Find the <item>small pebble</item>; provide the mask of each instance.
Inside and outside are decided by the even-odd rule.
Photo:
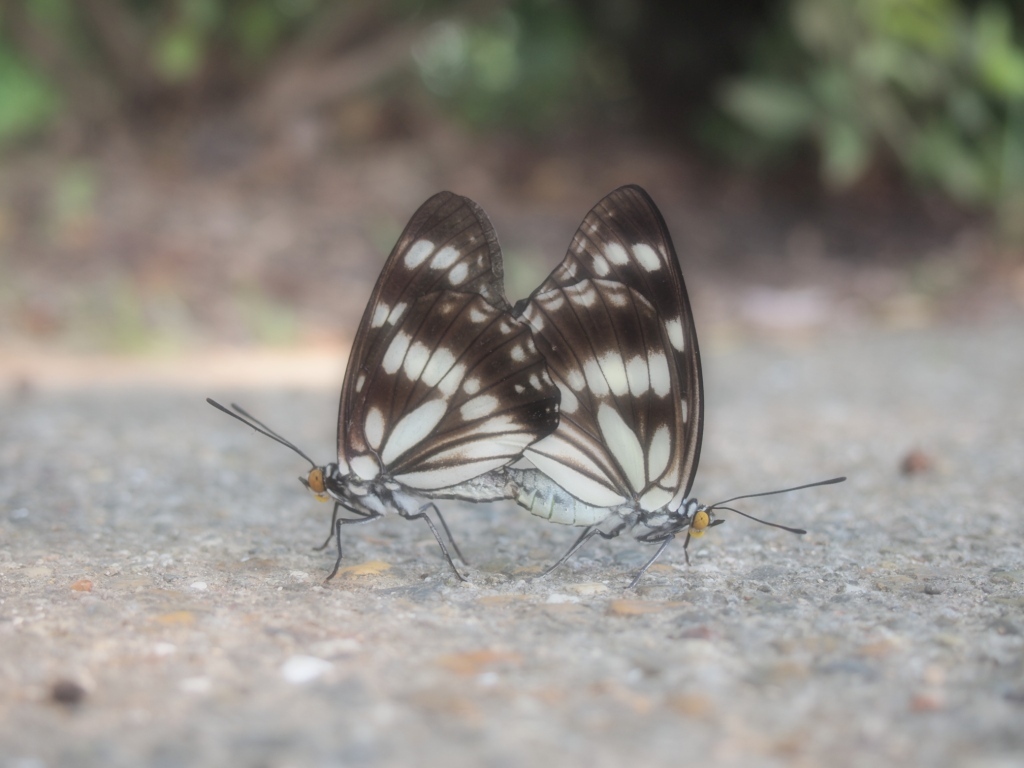
[[[568,591],[574,594],[582,596],[588,596],[605,593],[609,592],[609,587],[603,583],[597,582],[575,584],[567,587]]]
[[[52,685],[50,693],[51,697],[54,702],[69,706],[73,706],[79,704],[84,699],[86,692],[83,686],[76,682],[71,680],[59,680]]]
[[[281,674],[287,682],[294,684],[303,684],[311,681],[327,673],[332,667],[331,662],[316,657],[303,655],[294,655],[285,662],[281,669]]]
[[[579,598],[577,597],[559,593],[551,593],[546,600],[546,604],[554,604],[575,603],[579,602]]]
[[[196,694],[204,694],[209,693],[212,688],[212,681],[207,677],[201,675],[196,677],[191,677],[180,680],[178,686],[183,693]]]
[[[908,452],[901,461],[900,466],[900,472],[904,475],[909,476],[928,472],[934,467],[934,461],[928,454],[918,449],[915,449]]]

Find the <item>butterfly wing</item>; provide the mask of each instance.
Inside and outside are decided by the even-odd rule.
[[[556,428],[558,394],[527,328],[511,318],[503,291],[501,252],[493,229],[485,213],[469,199],[445,191],[430,198],[413,216],[385,264],[359,326],[343,384],[339,414],[339,468],[368,480],[384,475],[408,487],[421,490],[438,489],[462,482],[515,460],[525,447]]]
[[[573,239],[565,259],[530,297],[515,308],[530,325],[561,395],[561,419],[557,430],[523,452],[545,474],[582,501],[602,508],[633,501],[648,511],[677,506],[690,490],[699,459],[703,421],[703,397],[700,359],[693,317],[678,260],[662,215],[645,191],[633,185],[613,191],[588,213]]]

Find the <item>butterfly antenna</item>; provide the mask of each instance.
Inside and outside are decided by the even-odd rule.
[[[295,445],[268,427],[239,406],[233,403],[231,407],[233,410],[227,408],[211,398],[206,398],[207,403],[260,433],[287,447],[308,461],[314,469],[318,466],[311,458]]]
[[[814,487],[836,484],[843,482],[848,478],[843,476],[789,488],[771,491],[737,496],[708,506],[709,509],[720,508],[723,504],[727,504],[739,500],[781,494]]]
[[[725,505],[738,500],[774,495],[815,487],[835,484],[843,482],[848,478],[844,476],[779,490],[743,495],[734,497],[708,506],[708,510],[721,509],[728,510],[768,526],[778,528],[796,534],[807,534],[806,530],[787,526],[761,519],[752,515]]]
[[[764,520],[731,507],[716,505],[715,509],[723,509],[731,511],[763,524],[797,534],[806,534],[807,530],[791,527],[776,523]]]

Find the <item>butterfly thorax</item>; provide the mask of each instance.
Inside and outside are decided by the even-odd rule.
[[[421,505],[409,494],[404,492],[398,484],[382,476],[367,481],[354,473],[346,474],[342,472],[337,464],[333,463],[311,471],[311,476],[318,470],[322,473],[322,492],[343,506],[353,511],[377,516],[389,511],[413,512]],[[306,484],[316,494],[318,489],[313,484],[314,478],[310,477]]]
[[[652,512],[641,511],[635,524],[645,529],[643,533],[637,534],[638,539],[656,541],[686,532],[692,537],[699,538],[715,521],[714,511],[706,505],[701,504],[695,499],[685,499],[676,510],[672,511],[666,507]]]

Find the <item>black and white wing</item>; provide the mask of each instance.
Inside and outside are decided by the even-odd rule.
[[[558,419],[558,393],[527,327],[511,318],[502,283],[502,261],[496,235],[485,213],[473,201],[446,191],[429,198],[411,219],[386,262],[361,321],[346,370],[339,411],[338,446],[340,472],[369,480],[383,476],[412,489],[433,490],[460,483],[517,459],[525,447],[554,430]]]
[[[700,359],[693,319],[678,259],[662,216],[648,194],[638,186],[624,186],[610,193],[588,213],[573,239],[565,259],[527,300],[515,309],[528,322],[561,396],[560,423],[555,432],[535,443],[523,453],[541,471],[579,500],[599,508],[629,503],[651,512],[666,507],[674,511],[688,494],[698,465],[703,423],[703,397]]]

